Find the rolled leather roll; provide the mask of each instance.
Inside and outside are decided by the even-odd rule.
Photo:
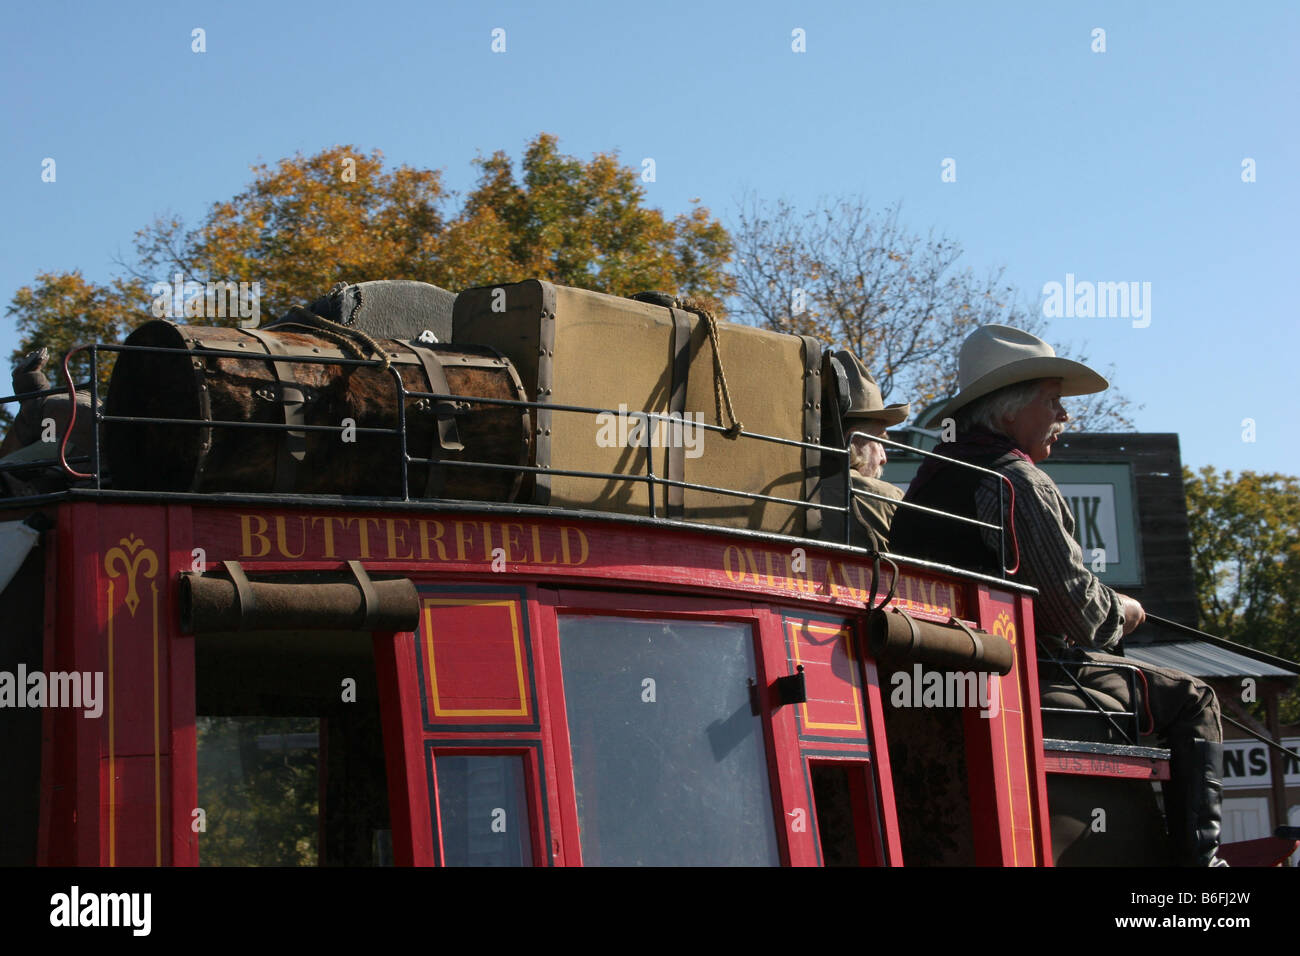
[[[868,618],[868,645],[873,656],[888,661],[918,661],[940,669],[992,672],[1004,675],[1010,672],[1014,662],[1014,649],[1004,638],[967,627],[955,618],[943,625],[917,619],[896,607],[873,611]]]
[[[181,632],[196,634],[215,632],[259,630],[313,630],[414,631],[419,620],[419,597],[410,579],[372,580],[363,574],[355,578],[351,572],[321,572],[314,581],[286,583],[280,581],[248,580],[241,571],[227,569],[225,576],[211,573],[182,573],[180,585]]]

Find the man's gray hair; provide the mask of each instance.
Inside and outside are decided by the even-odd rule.
[[[981,426],[997,433],[1004,433],[1006,419],[1012,418],[1035,399],[1042,384],[1047,379],[1036,379],[1029,381],[1006,386],[976,400],[956,413],[955,420],[959,431],[967,431],[973,426]]]

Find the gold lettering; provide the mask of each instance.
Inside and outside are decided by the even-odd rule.
[[[785,574],[787,585],[792,585],[794,589],[801,593],[809,593],[813,589],[806,570],[801,574],[793,570],[794,557],[787,552],[784,556]]]
[[[537,564],[555,564],[558,560],[558,555],[554,554],[544,559],[541,554],[541,538],[540,533],[541,529],[539,525],[533,523],[530,527],[533,551],[533,561]]]
[[[241,557],[250,558],[259,558],[268,555],[271,549],[271,542],[265,534],[268,524],[265,518],[255,514],[240,515],[241,523]],[[252,540],[255,536],[262,544],[261,550],[255,553],[252,549]],[[251,522],[259,522],[258,530],[252,530]]]
[[[466,560],[466,543],[472,543],[473,539],[472,534],[467,537],[465,532],[466,528],[470,528],[472,533],[472,525],[468,525],[459,521],[455,521],[455,527],[457,543],[456,549],[457,559],[462,562]]]
[[[514,523],[504,523],[502,536],[506,562],[517,563],[528,561],[526,555],[522,556],[515,556],[514,549],[520,547],[518,537],[523,531],[523,525]]]
[[[585,564],[589,553],[589,545],[585,534],[581,529],[562,525],[560,529],[561,559],[564,565],[577,566]],[[576,561],[572,559],[571,549],[568,534],[571,530],[576,535],[580,548],[580,554]]]
[[[729,545],[724,548],[723,559],[724,572],[730,581],[734,583],[741,583],[745,577],[742,569],[738,574],[736,568],[742,563],[741,552],[738,546]],[[733,551],[736,555],[733,560]]]
[[[388,558],[398,560],[409,559],[413,557],[404,535],[409,528],[409,519],[402,519],[386,518],[385,523],[387,530]],[[397,554],[397,547],[399,543],[408,550],[406,554]],[[404,528],[399,536],[397,524],[399,520]]]
[[[418,523],[420,532],[420,548],[421,560],[430,561],[430,552],[429,547],[431,540],[434,545],[439,560],[444,562],[448,560],[442,537],[444,529],[441,522],[421,519]],[[436,529],[435,534],[429,535],[429,525]]]
[[[840,564],[840,580],[844,582],[844,588],[855,601],[861,600],[863,594],[853,587],[853,581],[849,581],[849,566],[841,561]],[[831,580],[831,594],[835,593],[835,575],[827,575]]]
[[[314,529],[318,521],[323,523],[324,541],[325,548],[324,553],[324,557],[331,558],[337,558],[338,556],[335,551],[334,529],[333,522],[341,519],[333,516],[315,516],[311,518],[311,525]]]
[[[771,551],[764,550],[763,555],[766,567],[766,575],[768,586],[776,586],[774,571],[773,555]]]
[[[381,519],[363,516],[356,519],[358,523],[359,534],[361,553],[361,558],[368,559],[372,557],[370,552],[369,531],[368,523],[373,523],[377,529]]]
[[[484,534],[483,553],[482,560],[486,562],[493,559],[494,543],[493,544],[492,523],[485,521],[482,524]]]
[[[306,552],[306,532],[304,519],[299,516],[302,550],[295,554],[289,550],[286,539],[286,518],[278,514],[275,518],[277,548],[280,556],[287,558],[301,558]]]

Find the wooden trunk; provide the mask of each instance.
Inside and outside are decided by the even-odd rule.
[[[106,426],[106,452],[113,488],[140,490],[298,493],[401,496],[403,461],[398,435],[367,432],[367,428],[398,430],[397,375],[407,390],[524,401],[525,395],[512,363],[491,348],[377,340],[392,367],[293,361],[297,358],[373,359],[366,346],[351,350],[335,335],[302,328],[253,330],[183,326],[161,319],[147,323],[130,335],[124,344],[167,351],[126,351],[116,361],[105,406],[107,416],[184,419],[194,425],[110,421]],[[507,469],[409,465],[409,496],[509,502],[517,496],[522,478],[516,467],[530,462],[532,433],[526,408],[408,397],[405,403],[406,452],[411,457],[508,465]],[[303,430],[248,427],[245,423],[309,426]],[[248,352],[248,357],[222,357],[217,352]],[[430,383],[441,374],[446,385]]]

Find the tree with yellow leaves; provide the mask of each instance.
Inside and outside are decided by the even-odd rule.
[[[587,161],[560,153],[556,137],[540,133],[527,147],[517,176],[510,158],[501,150],[475,160],[480,179],[455,211],[440,170],[385,166],[381,152],[341,146],[253,167],[253,181],[235,197],[214,203],[199,226],[188,230],[180,219],[161,217],[135,234],[135,260],[119,263],[124,273],[103,286],[85,279],[79,271],[43,274],[16,293],[6,312],[17,324],[22,339],[14,359],[44,345],[58,358],[73,345],[93,341],[116,342],[132,328],[166,311],[157,307],[173,297],[161,292],[175,284],[258,283],[261,312],[272,317],[322,296],[338,282],[396,278],[429,282],[450,290],[534,278],[623,296],[653,288],[692,295],[720,308],[731,286],[725,267],[731,248],[725,228],[696,202],[690,211],[671,218],[648,206],[637,172],[604,152]],[[207,318],[202,324],[236,324],[238,317]]]

